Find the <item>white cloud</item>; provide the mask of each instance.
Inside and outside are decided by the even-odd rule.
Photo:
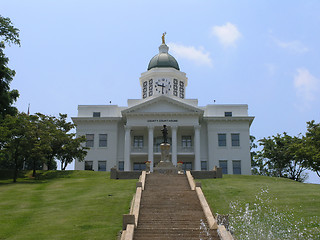
[[[241,33],[239,31],[236,26],[228,22],[224,25],[220,26],[213,26],[212,29],[211,33],[218,38],[221,43],[222,44],[226,47],[231,46],[235,46],[235,42],[241,37]]]
[[[319,85],[320,81],[320,80],[313,76],[307,69],[303,68],[301,68],[297,69],[297,72],[294,78],[294,86],[296,90],[297,96],[301,98],[306,102],[309,102],[315,100]]]
[[[210,53],[206,51],[205,51],[203,47],[201,47],[198,49],[192,46],[186,46],[174,43],[170,42],[172,43],[168,43],[168,47],[169,46],[171,51],[173,52],[175,56],[187,59],[192,61],[199,65],[203,65],[212,66],[212,61],[210,57]]]
[[[275,38],[273,38],[275,43],[281,48],[289,50],[291,52],[301,54],[305,53],[309,51],[309,49],[299,41],[295,40],[295,41],[284,42],[279,40]]]

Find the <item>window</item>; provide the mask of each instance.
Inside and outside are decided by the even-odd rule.
[[[186,171],[191,170],[192,170],[192,162],[183,162],[182,167],[182,169]]]
[[[136,171],[141,171],[146,169],[146,164],[144,163],[134,163],[133,166],[133,170]]]
[[[150,79],[149,82],[149,96],[152,96],[153,94],[153,79]]]
[[[143,94],[143,98],[146,98],[147,96],[147,83],[149,82],[145,81],[143,83],[143,90],[142,88]]]
[[[207,161],[201,161],[201,171],[206,171],[207,169]]]
[[[134,136],[134,140],[133,144],[134,148],[142,148],[143,146],[143,136]]]
[[[118,166],[118,170],[120,171],[124,171],[124,161],[119,161]]]
[[[226,134],[218,134],[218,146],[226,146]]]
[[[94,147],[94,134],[86,134],[86,147]]]
[[[173,94],[174,96],[178,96],[178,81],[179,80],[175,79],[173,81]]]
[[[188,148],[192,146],[192,141],[191,136],[182,136],[182,147],[184,148]]]
[[[106,161],[98,161],[98,171],[106,171]]]
[[[85,161],[85,170],[93,170],[93,161]]]
[[[222,168],[222,173],[224,174],[228,174],[227,160],[220,160],[219,163],[219,167]]]
[[[99,147],[107,147],[107,134],[99,134]]]
[[[179,83],[179,97],[183,99],[184,97],[184,83],[185,82],[181,81]]]
[[[232,112],[225,112],[225,117],[232,117]]]
[[[99,112],[93,112],[93,117],[100,117],[101,115],[101,113]]]
[[[231,134],[232,146],[240,146],[240,141],[239,134]]]
[[[241,174],[241,161],[239,160],[234,160],[233,162],[232,160],[233,166],[233,174]]]

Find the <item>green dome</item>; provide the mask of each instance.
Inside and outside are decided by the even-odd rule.
[[[148,66],[148,70],[159,67],[162,68],[174,68],[180,71],[179,66],[175,58],[168,53],[168,46],[164,44],[162,44],[159,48],[159,54],[155,55],[150,61]]]

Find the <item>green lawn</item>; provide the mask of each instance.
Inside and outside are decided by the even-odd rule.
[[[252,176],[224,175],[222,179],[214,179],[196,180],[202,182],[202,188],[209,204],[214,212],[222,215],[231,214],[230,218],[231,224],[238,233],[239,239],[320,239],[320,185],[299,183],[288,179],[266,177],[262,176]]]
[[[13,184],[11,179],[0,179],[0,239],[28,239],[32,240],[39,239],[104,239],[115,239],[122,226],[122,214],[128,213],[130,204],[132,197],[135,192],[135,184],[138,180],[111,180],[109,173],[103,172],[81,171],[50,171],[45,173],[37,180],[25,178],[19,178],[17,183]]]

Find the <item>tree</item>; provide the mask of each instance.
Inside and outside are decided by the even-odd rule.
[[[67,115],[65,114],[59,114],[59,118],[51,118],[51,121],[54,127],[54,129],[52,132],[52,136],[51,147],[52,151],[50,155],[48,157],[48,166],[56,159],[60,158],[61,155],[63,155],[63,146],[67,144],[69,140],[69,138],[68,133],[76,126],[72,123],[67,121]],[[62,166],[61,169],[63,169]]]
[[[33,170],[32,176],[36,178],[36,169],[42,169],[43,165],[47,163],[47,158],[48,154],[52,151],[50,144],[51,141],[50,134],[52,130],[50,123],[48,120],[48,116],[38,113],[37,114],[29,116],[29,124],[30,126],[28,134],[27,132],[28,145],[25,150],[24,154],[25,154],[26,163],[29,168]]]
[[[256,151],[253,150],[258,147],[256,143],[256,138],[254,136],[250,135],[250,152],[251,162],[252,174],[257,175],[258,173],[258,172],[257,168],[259,167],[259,163],[256,161],[255,160],[257,154]]]
[[[305,150],[308,154],[307,159],[307,164],[308,168],[316,172],[319,177],[320,177],[320,123],[316,124],[314,120],[307,122],[307,130],[305,138],[306,141]]]
[[[86,147],[84,147],[80,144],[82,143],[86,140],[85,136],[83,136],[75,138],[71,135],[69,135],[69,139],[67,143],[62,146],[62,150],[59,156],[58,156],[61,163],[61,170],[65,170],[68,164],[72,163],[73,160],[76,159],[79,161],[83,161],[85,157],[87,154]]]
[[[0,42],[0,119],[5,117],[7,115],[5,114],[14,115],[17,113],[17,109],[11,105],[16,101],[19,96],[18,90],[10,90],[10,84],[13,79],[15,75],[15,71],[8,67],[9,58],[4,55],[5,43],[9,44],[15,44],[20,46],[19,33],[19,29],[15,28],[12,24],[11,20],[9,18],[5,18],[0,15],[0,36],[2,40]]]
[[[72,163],[73,160],[76,159],[80,161],[83,161],[87,153],[87,148],[81,145],[86,141],[85,136],[76,137],[76,134],[69,132],[76,127],[73,123],[67,121],[67,114],[60,114],[59,117],[54,120],[54,123],[56,127],[55,137],[53,142],[52,140],[52,147],[53,151],[52,154],[55,154],[56,158],[61,162],[61,170],[65,170],[68,164]]]
[[[305,160],[306,158],[305,151],[303,151],[304,142],[303,138],[299,137],[290,137],[287,133],[283,133],[283,135],[278,134],[275,136],[270,137],[259,140],[260,146],[264,146],[262,150],[257,152],[257,154],[254,158],[254,165],[255,173],[261,175],[281,177],[289,178],[298,181],[304,181],[306,176],[302,173],[306,168]]]
[[[286,172],[286,177],[291,179],[297,181],[303,182],[307,177],[307,174],[304,174],[304,170],[306,170],[306,163],[307,153],[304,148],[305,144],[305,139],[301,136],[293,136],[295,137],[290,137],[288,144],[287,159],[288,162]]]
[[[61,169],[65,170],[66,166],[75,159],[82,161],[87,153],[87,148],[82,146],[82,144],[85,140],[85,136],[76,137],[75,134],[70,132],[75,126],[74,124],[66,120],[67,115],[63,114],[60,114],[59,118],[48,116],[38,113],[30,116],[24,113],[19,113],[14,116],[8,115],[3,119],[0,125],[0,166],[14,170],[14,181],[15,183],[19,171],[23,168],[33,170],[33,176],[36,177],[36,170],[41,169],[45,164],[50,165],[49,169],[56,167],[55,159],[61,160]]]
[[[29,136],[29,146],[31,148],[27,151],[28,155],[27,161],[33,170],[33,175],[35,178],[36,169],[46,164],[50,170],[55,164],[55,158],[61,162],[61,170],[63,170],[75,159],[83,161],[87,153],[86,148],[81,145],[85,140],[85,137],[75,137],[75,134],[69,132],[76,126],[72,123],[67,121],[67,114],[59,114],[59,118],[54,117],[41,114],[42,113],[37,113],[31,117],[30,115],[31,129]]]
[[[25,150],[29,144],[27,136],[30,130],[30,126],[28,116],[23,113],[13,116],[7,115],[0,126],[0,147],[1,145],[0,151],[7,161],[7,165],[12,166],[13,172],[13,180],[15,183],[18,175],[18,171],[23,168],[23,164],[25,160]]]

